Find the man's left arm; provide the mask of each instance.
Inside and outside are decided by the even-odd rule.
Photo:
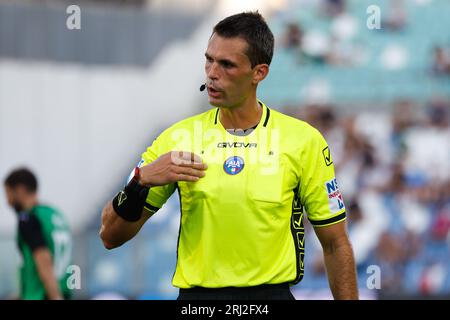
[[[309,138],[305,143],[299,162],[301,164],[299,196],[307,214],[308,219],[314,228],[323,248],[325,264],[331,290],[335,299],[358,299],[358,294],[355,265],[352,247],[349,240],[346,228],[346,207],[335,176],[333,161],[330,149],[326,141],[317,129],[311,129],[309,133]]]
[[[329,283],[334,299],[351,299],[355,300],[358,299],[358,289],[357,284],[356,269],[352,246],[349,240],[346,228],[346,223],[345,220],[335,224],[321,227],[317,226],[314,229],[323,249],[324,259]]]

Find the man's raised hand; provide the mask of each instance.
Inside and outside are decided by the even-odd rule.
[[[176,151],[172,151],[162,155],[157,159],[149,164],[140,168],[139,179],[139,184],[149,187],[156,186],[160,186],[179,181],[186,181],[195,182],[205,175],[206,165],[199,156],[191,152]]]

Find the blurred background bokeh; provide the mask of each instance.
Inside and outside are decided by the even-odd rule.
[[[119,189],[145,149],[159,132],[176,121],[209,108],[206,97],[197,89],[203,80],[204,51],[213,25],[228,14],[257,9],[265,15],[276,39],[276,48],[269,76],[259,88],[258,97],[271,107],[309,122],[322,132],[330,144],[338,179],[348,210],[349,231],[356,257],[361,297],[365,299],[410,298],[450,298],[450,2],[446,0],[264,0],[242,1],[218,0],[92,0],[74,1],[52,0],[0,0],[0,179],[17,166],[26,165],[37,173],[40,183],[40,199],[58,207],[69,218],[74,235],[74,264],[81,266],[81,288],[73,293],[77,299],[107,298],[175,299],[178,291],[171,284],[176,258],[176,246],[179,227],[179,204],[177,195],[172,196],[163,208],[149,220],[134,240],[111,252],[104,249],[98,235],[102,207]],[[0,298],[17,297],[19,254],[15,245],[16,223],[14,213],[7,205],[2,189],[0,200]],[[291,290],[298,299],[331,299],[324,268],[320,244],[307,222],[305,278]],[[66,25],[68,6],[74,4],[81,8],[81,29],[69,30]],[[367,283],[373,264],[381,269],[381,289],[369,289]],[[373,12],[367,8],[373,4],[380,9],[381,29],[371,29],[366,25]]]

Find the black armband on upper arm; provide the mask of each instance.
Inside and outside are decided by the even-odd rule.
[[[112,202],[113,207],[116,213],[125,220],[131,222],[136,222],[141,218],[144,207],[148,193],[149,189],[150,188],[140,185],[136,180],[132,179],[123,190],[118,193],[115,197]]]

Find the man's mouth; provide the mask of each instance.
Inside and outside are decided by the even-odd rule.
[[[221,91],[218,90],[211,86],[208,86],[207,91],[208,89],[208,95],[214,98],[217,98],[219,95],[220,97]]]

